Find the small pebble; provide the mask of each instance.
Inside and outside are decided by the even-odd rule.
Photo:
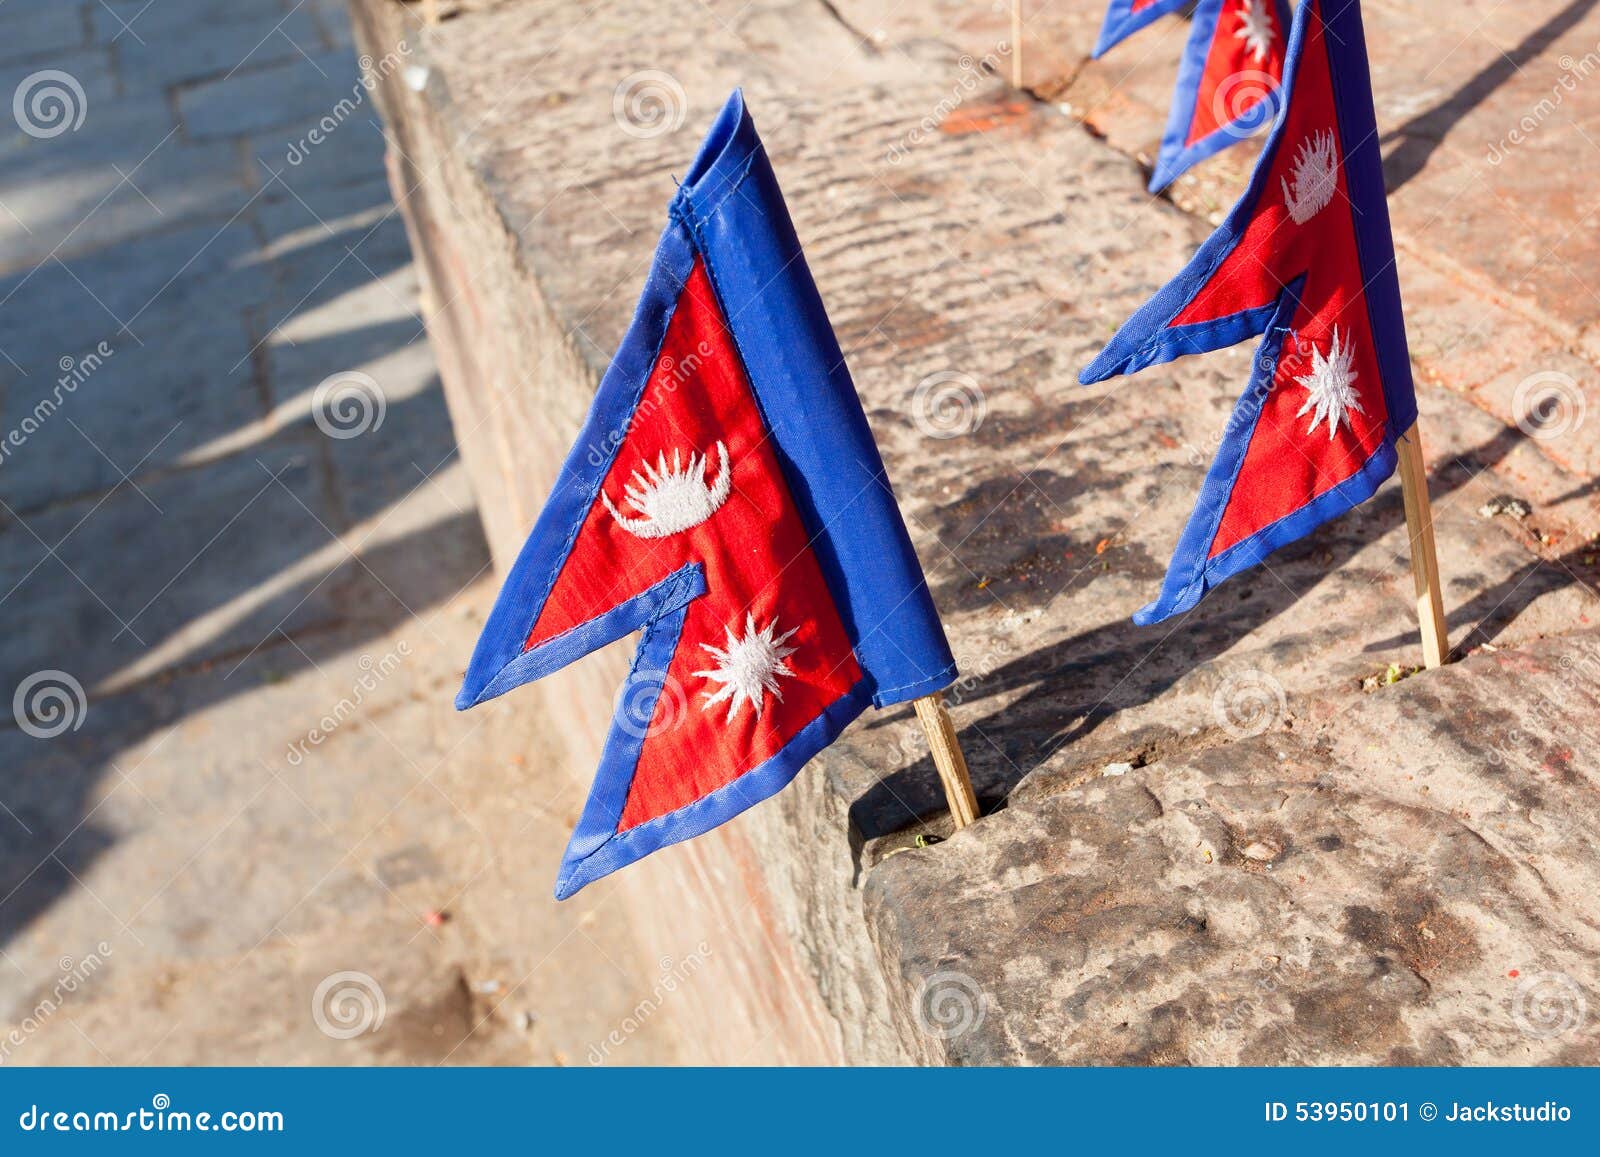
[[[1269,862],[1277,858],[1282,852],[1281,846],[1274,841],[1268,840],[1254,841],[1240,850],[1245,858],[1258,862]]]
[[[1532,505],[1521,499],[1502,495],[1495,497],[1480,507],[1478,512],[1481,517],[1488,518],[1504,515],[1520,520],[1527,518],[1532,512]]]

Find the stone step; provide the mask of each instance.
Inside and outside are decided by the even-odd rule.
[[[1004,862],[1039,863],[1037,894],[1069,908],[1078,896],[1060,833],[1024,817],[1024,801],[1060,795],[1109,763],[1147,764],[1186,752],[1226,762],[1238,745],[1226,707],[1238,686],[1265,688],[1283,742],[1367,706],[1366,679],[1419,661],[1406,536],[1397,488],[1225,587],[1185,622],[1140,631],[1127,617],[1154,594],[1225,421],[1248,376],[1248,346],[1084,391],[1075,376],[1119,323],[1187,261],[1210,227],[1146,192],[1138,165],[1056,107],[1014,94],[982,64],[995,15],[985,5],[908,7],[882,35],[858,4],[758,0],[733,13],[635,0],[589,15],[552,0],[510,0],[421,32],[388,0],[358,0],[358,36],[373,56],[414,35],[428,83],[380,87],[394,173],[434,307],[428,315],[460,446],[502,567],[521,545],[631,314],[674,185],[727,92],[741,85],[768,149],[967,677],[953,693],[964,744],[985,803],[1012,807],[915,859],[883,858],[941,821],[938,783],[907,711],[864,719],[780,798],[717,833],[621,874],[646,943],[672,944],[683,926],[713,925],[749,981],[720,1004],[685,1003],[709,1059],[739,1053],[802,1059],[956,1058],[916,1029],[912,1009],[925,977],[1032,924],[1023,907],[954,905],[918,885],[919,865],[943,885],[972,869],[966,889],[981,898]],[[1422,396],[1453,636],[1467,649],[1516,647],[1583,627],[1595,612],[1592,505],[1582,479],[1459,393],[1425,382]],[[524,697],[559,709],[568,765],[584,784],[626,659],[620,647]],[[1038,944],[994,1018],[1069,1015],[1076,954],[1111,950],[1121,933],[1113,920]],[[1441,888],[1428,847],[1345,857],[1376,909],[1404,919],[1403,897],[1380,900],[1398,865]],[[1455,1010],[1414,985],[1406,1038],[1370,1046],[1442,1057]],[[1168,960],[1170,986],[1206,985],[1236,958],[1200,936]],[[1155,859],[1089,871],[1159,907],[1170,885]],[[919,405],[919,385],[957,385],[969,417],[952,438]],[[1521,927],[1529,955],[1558,956],[1575,912]],[[1157,1040],[1167,1014],[1159,1001],[1129,1004],[1130,1039]],[[988,1061],[1028,1059],[1032,1039],[1002,1035],[972,1046]],[[1544,504],[1527,520],[1483,513],[1524,491]],[[1311,1033],[1306,1059],[1336,1058],[1359,1046]],[[1263,915],[1263,942],[1294,936],[1293,912]],[[639,120],[631,95],[658,97],[659,118]],[[1353,933],[1340,950],[1379,968]],[[784,1040],[770,1029],[773,1008],[794,1018]],[[701,886],[705,878],[738,882],[731,896]],[[1150,1046],[1147,1059],[1182,1059]]]

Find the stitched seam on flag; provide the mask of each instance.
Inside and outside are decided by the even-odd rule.
[[[710,220],[710,213],[705,218],[688,222],[698,252],[707,274],[717,306],[739,362],[747,389],[762,424],[765,438],[777,445],[773,423],[763,404],[750,369],[750,363],[727,303],[727,299],[718,270],[711,260],[701,226]],[[785,491],[785,498],[799,518],[800,509],[794,498],[794,487],[780,455],[775,455]],[[747,164],[746,173],[735,183],[735,187],[743,183],[750,170]],[[810,550],[811,527],[805,527],[808,534],[807,550]],[[724,197],[717,202],[719,207],[728,197]],[[752,152],[751,163],[755,156]]]
[[[701,224],[706,224],[721,209],[722,205],[740,190],[753,171],[758,154],[764,153],[764,145],[758,142],[757,146],[747,157],[738,178],[732,183],[722,197],[704,212]]]
[[[1179,606],[1198,593],[1203,596],[1216,559],[1210,557],[1210,552],[1220,531],[1261,419],[1261,414],[1274,386],[1283,355],[1283,344],[1293,332],[1292,327],[1280,324],[1275,327],[1269,322],[1252,363],[1251,377],[1230,415],[1230,422],[1246,404],[1252,401],[1252,393],[1259,390],[1261,396],[1250,429],[1237,435],[1244,440],[1215,514],[1216,521],[1198,554],[1198,568],[1191,579],[1177,592],[1171,602]],[[1299,308],[1306,277],[1300,274],[1280,295],[1274,308],[1272,321],[1283,317],[1292,318]],[[1260,365],[1260,350],[1273,341],[1275,328],[1284,334],[1270,373],[1263,374]],[[1206,485],[1202,483],[1201,500],[1206,494]],[[1226,440],[1219,456],[1228,449]],[[1183,540],[1180,536],[1179,552],[1183,550]],[[1165,604],[1168,600],[1158,597],[1158,602]]]
[[[1276,383],[1277,374],[1282,364],[1284,346],[1295,331],[1288,325],[1278,325],[1283,334],[1271,371],[1263,374],[1259,387],[1261,398],[1237,462],[1229,479],[1226,495],[1218,513],[1217,524],[1206,546],[1206,555],[1209,556],[1224,521],[1241,473],[1248,458],[1250,447],[1259,429],[1263,411]],[[1301,294],[1308,276],[1301,274],[1280,294],[1274,318],[1281,314],[1289,321],[1300,310]],[[1255,375],[1262,372],[1259,366],[1252,371],[1252,379],[1244,396],[1235,407],[1235,413],[1250,397],[1250,390],[1256,388]],[[1262,344],[1269,344],[1273,339],[1273,326],[1268,324]],[[1202,562],[1201,581],[1212,560],[1208,557]],[[1293,301],[1293,308],[1285,309],[1285,303]],[[1196,584],[1192,583],[1185,593]]]
[[[757,148],[752,150],[745,160],[743,168],[739,175],[716,202],[702,211],[698,218],[684,220],[695,233],[697,240],[702,240],[699,235],[699,227],[709,223],[712,217],[720,210],[722,205],[738,191],[750,176],[758,155],[764,152],[764,146],[758,143]],[[685,187],[684,199],[691,209],[695,208],[694,200]],[[705,250],[703,244],[698,247],[704,260]],[[732,327],[730,319],[727,325],[731,333]],[[708,270],[710,264],[707,259]]]
[[[877,689],[875,693],[878,697],[894,694],[912,688],[919,687],[943,678],[948,675],[952,678],[958,673],[958,665],[952,662],[938,671],[921,679],[890,687]]]
[[[692,600],[679,601],[682,590],[696,580],[692,569],[699,563],[692,563],[682,568],[673,576],[668,576],[672,585],[660,591],[660,601],[665,610],[658,609],[656,614],[645,623],[646,630],[665,613],[669,613]],[[550,637],[524,652],[526,654],[549,647],[594,624],[597,619],[591,618]],[[651,593],[648,589],[640,595]]]
[[[563,570],[569,562],[577,538],[586,524],[613,465],[627,439],[623,437],[611,450],[603,467],[597,471],[593,487],[586,492],[587,498],[583,516],[575,520],[550,571],[544,587],[547,592],[553,592]],[[641,377],[627,411],[627,426],[631,425],[659,360],[678,305],[687,283],[687,277],[678,283],[672,295],[672,305],[663,321],[660,340],[656,342],[645,371]],[[548,593],[545,604],[541,604],[529,629],[530,634],[542,615],[548,600]],[[523,653],[528,650],[524,639]]]
[[[763,403],[750,368],[750,364],[732,314],[727,305],[727,297],[717,268],[710,258],[701,226],[709,222],[714,210],[703,218],[689,222],[696,249],[703,263],[726,328],[741,366],[749,394],[764,428],[765,435],[777,444],[773,423]],[[805,523],[802,510],[794,498],[795,488],[780,454],[777,458],[778,471],[784,486],[786,499],[807,533],[806,551],[814,554],[813,542],[818,533]],[[840,626],[844,627],[852,658],[860,665],[861,659],[856,649],[857,640],[851,638],[841,615]],[[733,187],[741,186],[752,170],[758,152],[752,151],[744,172]],[[830,600],[837,603],[837,595],[830,586],[828,590]],[[718,208],[727,200],[726,196],[718,200]],[[884,692],[874,690],[875,697]]]
[[[1243,201],[1231,211],[1222,228],[1227,228],[1237,218],[1240,226],[1227,245],[1222,247],[1201,276],[1195,278],[1192,289],[1163,325],[1136,352],[1132,357],[1157,356],[1162,348],[1161,335],[1175,331],[1173,320],[1184,312],[1210,283],[1223,263],[1234,254],[1243,240],[1251,219],[1267,191],[1264,174],[1269,170],[1276,153],[1269,133],[1268,144],[1257,159],[1246,194],[1247,202]],[[1299,80],[1299,57],[1305,30],[1291,26],[1285,53],[1284,74],[1279,83],[1280,104],[1277,116],[1286,118],[1288,106]],[[1224,319],[1215,319],[1211,322],[1190,324],[1213,324]],[[1300,31],[1300,39],[1296,38],[1295,32]],[[1254,187],[1259,178],[1260,188]]]
[[[1362,281],[1362,295],[1370,332],[1374,342],[1373,355],[1379,370],[1379,392],[1385,408],[1385,430],[1390,441],[1398,441],[1408,431],[1396,428],[1394,410],[1390,402],[1389,384],[1386,380],[1384,351],[1378,344],[1380,334],[1387,334],[1387,327],[1381,327],[1373,311],[1372,297],[1367,279],[1366,256],[1360,225],[1352,202],[1350,219],[1359,275]],[[1345,92],[1342,87],[1339,75],[1332,70],[1330,58],[1330,82],[1334,90],[1335,118],[1334,128],[1339,137],[1340,149],[1347,187],[1352,181],[1350,162],[1351,154],[1347,147]],[[1385,225],[1389,228],[1393,268],[1392,275],[1398,278],[1398,255],[1393,246],[1392,227],[1388,220],[1387,200],[1384,204]],[[1404,334],[1404,324],[1402,316],[1400,333]],[[1324,28],[1326,37],[1326,21],[1324,17]]]
[[[1359,484],[1365,482],[1367,473],[1388,448],[1386,443],[1378,446],[1358,468],[1338,483],[1297,510],[1281,517],[1207,562],[1207,570],[1223,567],[1235,555],[1266,537],[1283,524],[1292,521],[1319,500],[1346,497],[1350,490],[1359,488]],[[1299,541],[1354,508],[1358,503],[1347,506],[1343,509],[1320,520],[1317,526],[1293,541]],[[1373,482],[1373,496],[1392,473],[1392,469],[1390,474]],[[1284,543],[1272,548],[1271,554],[1291,544]]]
[[[1223,498],[1217,510],[1216,523],[1205,545],[1198,574],[1183,590],[1184,600],[1198,587],[1203,588],[1207,572],[1213,560],[1209,555],[1220,532],[1249,454],[1249,450],[1260,424],[1263,409],[1275,383],[1277,368],[1281,362],[1282,350],[1280,346],[1279,355],[1274,361],[1272,373],[1259,383],[1253,380],[1247,386],[1246,394],[1235,407],[1235,412],[1247,402],[1252,401],[1251,393],[1258,391],[1262,398],[1256,407],[1255,420],[1243,440],[1244,444],[1228,480]],[[1283,327],[1287,335],[1289,328]]]
[[[558,895],[575,883],[579,889],[654,852],[703,834],[776,795],[789,785],[815,756],[831,744],[868,706],[863,680],[856,683],[795,738],[767,760],[697,800],[610,837],[570,867],[558,880]],[[810,727],[821,724],[819,732],[808,735]]]
[[[1137,351],[1135,357],[1154,356],[1159,354],[1168,336],[1178,332],[1181,327],[1174,326],[1173,321],[1191,306],[1200,293],[1208,287],[1222,265],[1236,251],[1244,236],[1244,232],[1240,231],[1228,246],[1219,247],[1218,253],[1203,273],[1193,278],[1192,286],[1182,302],[1172,313],[1167,322],[1154,332],[1144,345]],[[1193,325],[1219,325],[1231,319],[1216,317],[1203,322],[1189,323]]]
[[[589,821],[602,819],[607,835],[578,862],[587,861],[626,834],[616,830],[629,799],[649,732],[648,720],[644,735],[619,740],[619,734],[627,734],[620,721],[626,708],[619,702],[608,733],[599,768],[578,824],[569,840],[568,853],[581,835],[590,836]],[[680,645],[686,604],[646,623],[631,660],[625,686],[631,684],[647,657],[654,658],[656,641],[667,628],[673,632],[665,665],[669,666]],[[621,754],[628,762],[615,759],[611,745],[624,742]],[[558,878],[558,893],[576,869]],[[669,629],[663,624],[675,619],[676,623]],[[595,808],[601,809],[599,817],[592,814]],[[604,781],[609,776],[614,783]]]

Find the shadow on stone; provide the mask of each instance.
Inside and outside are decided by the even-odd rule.
[[[1595,6],[1597,0],[1573,0],[1567,6],[1531,33],[1515,48],[1498,56],[1449,98],[1382,137],[1381,143],[1386,146],[1399,142],[1387,156],[1384,164],[1387,187],[1392,194],[1421,173],[1452,128],[1519,74],[1525,66],[1548,50],[1559,37],[1576,27]]]
[[[1355,574],[1354,557],[1372,541],[1404,525],[1404,507],[1398,486],[1390,486],[1373,501],[1273,556],[1271,576],[1253,572],[1231,581],[1178,623],[1145,630],[1124,619],[1024,655],[974,682],[959,698],[967,703],[1026,688],[1019,698],[962,728],[961,738],[983,811],[997,810],[1030,773],[1063,748],[1087,739],[1122,712],[1157,700],[1188,672],[1218,659],[1300,601],[1333,573]],[[927,757],[883,777],[852,804],[849,815],[863,842],[892,835],[938,815],[946,807],[938,777]],[[1535,562],[1452,614],[1459,649],[1489,640],[1537,598],[1579,581],[1572,568]],[[1480,447],[1438,468],[1431,488],[1436,505],[1509,454],[1522,440],[1517,430],[1507,429]],[[1147,752],[1146,763],[1183,737],[1156,723],[1118,734],[1120,745]],[[1315,638],[1286,638],[1274,644],[1276,650],[1315,646]],[[902,711],[876,719],[870,726],[888,726],[905,719]],[[1106,671],[1126,672],[1114,686],[1105,688]]]

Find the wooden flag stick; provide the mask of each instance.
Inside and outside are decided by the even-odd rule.
[[[1012,0],[1011,23],[1012,82],[1014,87],[1020,90],[1023,86],[1022,29],[1022,0]]]
[[[1449,653],[1448,630],[1444,612],[1425,462],[1420,437],[1419,424],[1414,424],[1398,443],[1399,465],[1411,551],[1411,556],[1425,663],[1428,669],[1440,668],[1446,662]]]
[[[978,808],[967,765],[952,721],[940,693],[936,693],[913,701],[915,710],[927,738],[931,755],[941,779],[956,829],[960,830],[975,823],[978,817]]]

